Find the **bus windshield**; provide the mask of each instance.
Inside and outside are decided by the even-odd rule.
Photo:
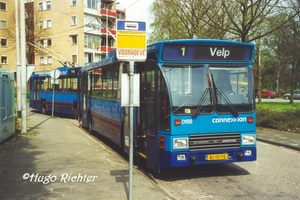
[[[254,108],[254,103],[252,77],[250,72],[248,71],[252,69],[248,66],[225,66],[227,67],[221,66],[213,65],[209,67],[209,69],[212,75],[215,87],[216,93],[216,111],[221,113],[224,112],[228,112],[232,105],[237,112],[252,112]]]
[[[169,85],[170,91],[172,110],[174,114],[190,114],[195,116],[202,113],[210,113],[214,111],[221,113],[231,113],[236,116],[240,112],[252,112],[254,108],[254,101],[253,94],[249,91],[252,91],[252,78],[249,74],[249,66],[222,66],[212,65],[207,67],[203,65],[180,65],[172,66],[166,65],[162,67],[162,69],[165,76],[167,84]]]
[[[172,109],[175,114],[193,114],[196,110],[198,106],[202,106],[199,111],[202,112],[210,113],[213,111],[213,107],[211,95],[211,90],[208,84],[208,73],[207,68],[203,65],[197,66],[178,65],[174,66],[163,66],[163,71],[167,80],[170,90],[171,101]]]

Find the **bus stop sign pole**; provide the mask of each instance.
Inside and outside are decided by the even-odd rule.
[[[60,71],[56,69],[57,70],[52,70],[50,73],[50,75],[52,79],[53,83],[53,88],[52,103],[52,118],[54,115],[54,102],[55,88],[55,84],[59,84],[55,82],[59,81],[58,80],[59,75],[60,77]]]
[[[133,194],[132,196],[133,186],[133,118],[133,99],[134,81],[133,82],[134,74],[134,62],[132,61],[130,61],[129,80],[129,96],[130,120],[130,129],[129,142],[130,140],[129,147],[129,200],[132,200]]]
[[[129,148],[129,200],[132,200],[133,170],[133,151],[134,153],[133,144],[134,137],[133,132],[133,108],[135,105],[135,85],[134,87],[135,82],[135,78],[140,76],[135,76],[134,71],[134,62],[141,61],[139,62],[144,62],[147,56],[146,51],[147,47],[146,36],[146,23],[137,21],[126,21],[118,20],[117,27],[117,35],[116,56],[119,61],[129,61],[130,65],[129,74],[129,112],[130,118],[129,116],[130,121]]]

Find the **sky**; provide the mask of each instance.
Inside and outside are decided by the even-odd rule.
[[[150,31],[149,26],[151,22],[150,11],[150,6],[153,2],[155,0],[117,0],[115,1],[120,3],[116,6],[119,8],[126,9],[126,20],[131,21],[139,21],[146,22],[146,31],[148,32]]]

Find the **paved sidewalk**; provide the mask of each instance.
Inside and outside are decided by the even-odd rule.
[[[52,118],[51,116],[34,113],[29,113],[27,124],[29,128],[27,134],[20,134],[8,141],[0,145],[0,199],[14,200],[12,199],[69,199],[110,200],[122,200],[128,199],[129,188],[128,179],[128,164],[125,160],[101,143],[95,140],[88,134],[76,126],[71,122],[61,118]],[[151,180],[138,171],[134,169],[133,184],[133,199],[140,200],[163,200],[174,199],[169,196]]]
[[[296,133],[280,131],[272,129],[268,129],[259,127],[257,129],[257,136],[259,141],[261,141],[276,145],[285,147],[293,149],[300,151],[300,133]]]
[[[23,199],[64,199],[119,200],[128,199],[128,192],[129,188],[128,179],[128,163],[117,154],[100,142],[96,141],[88,134],[76,126],[73,121],[60,118],[53,118],[50,116],[37,113],[29,113],[28,120],[28,134],[20,134],[8,141],[0,145],[0,199],[16,200]],[[134,170],[133,185],[133,199],[140,200],[165,200],[174,199],[167,194],[157,185],[152,180],[145,176],[137,170]],[[258,140],[273,144],[295,149],[300,151],[300,134],[267,129],[257,128]]]

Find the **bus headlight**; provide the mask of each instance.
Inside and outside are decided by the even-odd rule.
[[[242,145],[254,145],[256,143],[256,139],[255,135],[242,135]]]
[[[184,149],[188,148],[189,144],[188,143],[188,138],[174,138],[173,141],[173,149]]]

